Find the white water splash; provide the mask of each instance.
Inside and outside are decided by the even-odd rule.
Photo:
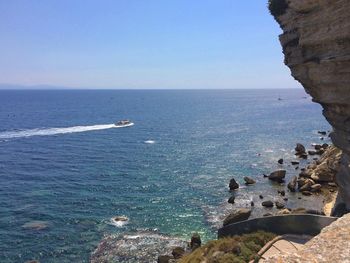
[[[153,140],[147,140],[143,142],[146,144],[153,144],[156,142]]]
[[[52,128],[32,129],[16,131],[11,131],[1,132],[0,135],[0,139],[6,139],[19,138],[37,136],[46,136],[62,134],[84,132],[98,130],[102,130],[114,128],[120,128],[129,127],[134,125],[134,123],[130,123],[130,124],[123,125],[107,124],[100,125],[82,126],[77,126],[61,128]]]

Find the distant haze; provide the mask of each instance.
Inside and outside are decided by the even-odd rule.
[[[191,1],[181,0],[172,1],[156,0],[141,1],[135,0],[119,1],[109,0],[76,0],[28,1],[13,0],[0,2],[0,32],[1,36],[0,51],[0,89],[33,88],[92,88],[153,89],[207,89],[292,88],[301,87],[290,75],[289,69],[283,65],[283,55],[277,38],[281,31],[267,10],[267,1],[261,0],[248,1],[216,0]]]

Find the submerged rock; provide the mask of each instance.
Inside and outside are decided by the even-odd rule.
[[[35,230],[40,231],[38,230],[43,230],[49,227],[49,222],[45,221],[35,220],[33,221],[31,221],[24,224],[22,226],[23,229],[28,229]]]
[[[174,237],[172,237],[161,235],[155,232],[135,232],[129,234],[111,235],[104,237],[99,244],[96,250],[92,253],[90,263],[113,262],[156,262],[159,255],[171,255],[172,248],[177,247],[187,247],[187,242]]]
[[[225,218],[223,222],[223,226],[229,225],[230,224],[235,223],[246,220],[250,217],[251,213],[251,211],[250,209],[242,208],[231,213]]]
[[[270,200],[266,200],[268,201],[263,201],[262,204],[262,206],[266,207],[270,207],[269,208],[274,206],[273,202]]]
[[[257,182],[255,180],[250,177],[244,177],[244,180],[247,185],[255,184]]]

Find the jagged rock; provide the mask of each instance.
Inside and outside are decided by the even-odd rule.
[[[298,156],[298,157],[303,159],[307,159],[308,157],[307,153],[303,153],[299,155]]]
[[[285,196],[285,190],[278,190],[278,194],[282,195],[280,196]]]
[[[320,184],[315,184],[311,186],[311,192],[315,192],[319,191],[322,187],[322,185]]]
[[[319,144],[315,144],[317,145],[314,145],[315,150],[320,150],[322,147],[323,146]]]
[[[322,135],[326,135],[328,133],[325,131],[318,131],[318,133]]]
[[[284,161],[283,158],[279,159],[278,162],[279,164],[283,164]]]
[[[184,248],[180,247],[176,247],[172,250],[172,254],[175,259],[178,259],[182,257],[185,253],[185,252]]]
[[[239,185],[234,178],[232,178],[229,183],[229,189],[231,190],[235,190],[239,188]]]
[[[286,170],[278,170],[273,172],[267,177],[271,180],[278,182],[283,182],[286,174]]]
[[[201,246],[201,239],[199,234],[198,233],[194,233],[191,238],[190,245],[191,250],[193,251]]]
[[[322,148],[325,150],[330,146],[326,143],[324,143],[323,145],[322,143]]]
[[[314,155],[318,154],[318,151],[309,150],[308,153],[310,155]]]
[[[291,211],[289,209],[285,208],[277,212],[277,215],[286,215],[291,214]]]
[[[173,257],[168,255],[160,255],[159,257],[158,255],[157,263],[169,263],[170,260],[174,258]]]
[[[300,176],[309,177],[317,182],[330,182],[334,181],[336,173],[339,171],[340,165],[339,166],[341,155],[341,151],[337,148],[333,146],[331,146],[327,148],[327,149],[321,157],[320,159],[309,165],[305,171],[300,174]]]
[[[306,152],[306,150],[304,146],[305,145],[303,145],[299,143],[298,142],[295,148],[296,154],[298,155]]]
[[[337,184],[333,182],[329,182],[328,185],[329,186],[333,187],[337,187]]]
[[[315,184],[315,182],[314,181],[310,179],[306,179],[303,183],[303,184],[299,189],[300,192],[309,191],[311,190],[311,186]]]
[[[272,11],[283,32],[280,36],[280,40],[285,58],[285,63],[291,70],[292,76],[302,84],[307,92],[313,97],[313,101],[320,103],[323,108],[323,114],[334,129],[330,136],[335,146],[339,147],[342,151],[341,163],[336,178],[339,188],[337,203],[344,202],[349,210],[350,208],[350,142],[349,138],[350,130],[350,94],[349,90],[350,74],[350,21],[349,17],[350,1],[346,0],[331,1],[327,0],[278,0],[285,4],[283,10]],[[277,0],[272,0],[270,6],[274,6]]]
[[[296,190],[297,180],[297,176],[294,176],[290,182],[289,182],[287,186],[288,188],[291,192],[295,192]]]
[[[228,203],[233,204],[235,203],[235,198],[236,197],[232,196],[228,199]]]
[[[244,177],[245,184],[249,185],[254,184],[257,182],[253,179],[249,177]]]
[[[251,213],[251,211],[250,209],[242,208],[231,213],[225,218],[223,222],[223,226],[234,223],[246,220],[250,217]]]
[[[309,173],[304,170],[305,171],[301,171],[299,174],[299,177],[310,178],[311,176]]]
[[[278,201],[277,202],[276,200],[275,205],[277,209],[281,209],[285,207],[286,206],[282,203]]]
[[[266,207],[270,207],[269,208],[274,206],[274,203],[270,200],[266,200],[268,201],[263,201],[262,204],[262,206]]]

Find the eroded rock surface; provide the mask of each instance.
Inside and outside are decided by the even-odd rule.
[[[337,262],[341,263],[350,262],[350,257],[349,259],[350,251],[349,233],[350,229],[350,214],[347,214],[330,225],[324,228],[319,235],[315,237],[305,244],[303,248],[296,253],[289,253],[286,251],[284,251],[283,255],[272,257],[267,260],[263,260],[263,262],[293,262],[297,263],[312,262]]]
[[[350,155],[350,0],[270,0],[270,10],[282,28],[283,32],[280,36],[280,40],[285,58],[285,63],[291,70],[292,76],[302,84],[307,92],[312,96],[314,101],[320,103],[323,108],[323,114],[332,126],[333,130],[331,137],[334,144],[343,151],[340,169],[336,177],[339,188],[338,203],[345,203],[346,207],[350,210],[350,169],[349,165]]]

